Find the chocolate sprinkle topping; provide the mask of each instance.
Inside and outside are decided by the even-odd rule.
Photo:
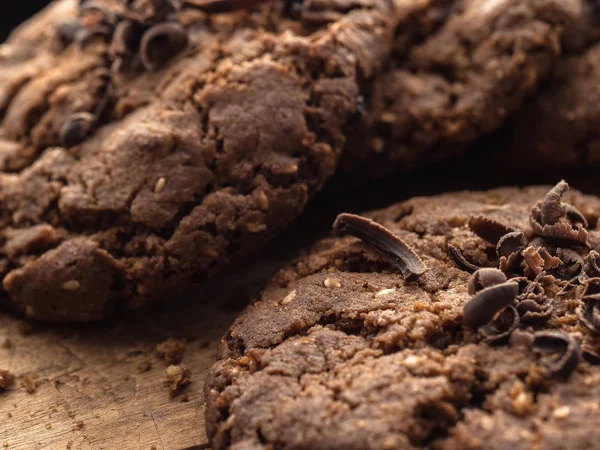
[[[557,331],[542,331],[534,334],[532,348],[536,351],[542,354],[550,354],[550,356],[543,357],[542,363],[551,375],[557,375],[566,378],[574,371],[579,361],[581,351],[579,344],[575,339],[568,335]]]
[[[490,322],[498,312],[508,306],[512,305],[518,293],[518,284],[511,281],[506,282],[485,288],[480,291],[470,300],[464,306],[463,312],[465,323],[475,328],[482,326]]]
[[[350,234],[363,240],[364,242],[378,250],[391,259],[397,264],[405,280],[409,281],[414,279],[425,272],[427,268],[421,259],[409,245],[405,243],[402,239],[383,226],[367,218],[352,214],[343,213],[338,215],[334,223],[333,228]]]

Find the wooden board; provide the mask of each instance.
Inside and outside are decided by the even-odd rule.
[[[202,382],[206,371],[213,362],[217,343],[235,314],[216,307],[197,304],[167,312],[161,311],[94,326],[90,329],[39,329],[25,336],[19,332],[20,324],[13,316],[0,314],[0,344],[8,337],[12,342],[12,349],[0,348],[0,368],[9,369],[18,379],[8,391],[0,394],[0,447],[12,450],[73,449],[172,449],[206,448],[207,441],[204,428]],[[166,363],[158,358],[155,352],[156,344],[171,336],[189,338],[182,364],[189,366],[193,373],[192,384],[179,396],[171,399],[164,375]],[[36,376],[40,385],[34,393],[29,394],[19,383],[24,376]],[[137,365],[150,360],[153,366],[149,371],[141,372]],[[188,402],[180,401],[185,394],[190,398]]]

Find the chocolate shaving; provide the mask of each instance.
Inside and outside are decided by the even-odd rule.
[[[475,295],[479,291],[485,288],[502,283],[507,281],[505,274],[497,269],[493,268],[480,268],[470,278],[468,282],[468,293],[471,295]]]
[[[482,216],[478,216],[474,217],[471,217],[468,223],[470,230],[486,241],[495,246],[497,245],[502,237],[507,234],[515,231],[514,229],[503,224],[493,219]]]
[[[539,324],[545,322],[551,317],[553,310],[552,305],[543,296],[540,303],[532,298],[527,298],[519,302],[516,308],[521,317],[521,321],[525,323]]]
[[[62,45],[66,46],[74,42],[77,32],[82,28],[81,24],[77,21],[71,21],[62,23],[57,27],[56,31],[56,35],[58,39]]]
[[[600,333],[600,278],[590,278],[587,283],[582,298],[582,305],[578,307],[576,311],[580,321],[587,329],[594,333]]]
[[[570,280],[577,277],[583,269],[584,261],[580,254],[571,249],[557,248],[557,254],[563,264],[557,268],[556,275],[561,279],[566,280]]]
[[[480,269],[480,267],[473,264],[467,260],[462,253],[459,248],[449,243],[447,246],[449,254],[458,267],[467,272],[472,273]]]
[[[185,0],[185,4],[193,7],[207,13],[221,13],[235,10],[248,8],[260,2],[262,0]]]
[[[541,257],[536,248],[530,246],[523,250],[522,255],[527,266],[535,275],[539,275],[543,271],[544,267],[544,259]]]
[[[333,225],[334,229],[346,232],[354,236],[359,238],[369,245],[375,248],[394,261],[399,268],[405,280],[409,281],[414,279],[425,272],[427,268],[421,259],[409,245],[405,243],[402,239],[383,226],[367,218],[352,214],[343,213],[338,215]]]
[[[180,52],[187,46],[188,40],[188,36],[186,30],[180,24],[173,22],[168,23],[161,23],[150,28],[143,34],[140,45],[140,54],[142,63],[149,72],[157,69],[163,64],[176,54]]]
[[[551,189],[546,195],[541,205],[541,221],[542,225],[552,225],[556,223],[565,215],[565,211],[561,206],[561,200],[564,193],[569,189],[569,185],[562,179],[558,184]]]
[[[508,233],[501,237],[496,247],[496,253],[499,258],[503,256],[508,257],[514,253],[518,253],[524,249],[526,245],[525,239],[523,233],[519,231]]]
[[[568,241],[572,243],[581,244],[589,247],[588,237],[588,233],[585,228],[587,222],[581,213],[575,208],[571,206],[567,208],[566,206],[561,204],[561,199],[568,186],[566,182],[562,181],[553,188],[547,194],[543,202],[539,202],[532,209],[530,213],[530,223],[536,235],[551,239]]]
[[[537,251],[544,261],[543,269],[546,270],[555,269],[562,265],[562,261],[559,257],[551,255],[546,248],[542,247],[537,249]]]
[[[549,354],[542,358],[542,364],[551,375],[558,375],[567,378],[575,369],[579,361],[580,355],[580,347],[578,342],[569,335],[555,331],[542,331],[534,334],[532,346],[533,350],[542,354]]]
[[[591,250],[588,255],[584,258],[586,265],[586,272],[592,272],[593,275],[600,275],[600,254],[595,250]]]
[[[131,56],[136,52],[139,47],[143,30],[143,28],[137,23],[130,21],[122,21],[116,26],[109,51],[111,58],[115,59],[119,57]]]
[[[81,28],[77,30],[74,36],[74,42],[82,48],[84,48],[92,42],[96,38],[101,38],[105,40],[109,38],[112,34],[112,28],[106,25],[101,24],[96,26],[92,27]]]
[[[541,226],[538,222],[532,221],[530,222],[535,233],[546,238],[567,241],[574,244],[584,245],[585,246],[590,247],[588,240],[589,234],[585,228],[573,228],[569,223],[559,223],[552,225]]]
[[[497,345],[507,343],[513,331],[517,329],[520,323],[520,318],[516,309],[512,306],[508,306],[499,313],[497,315],[491,323],[483,326],[478,329],[478,333],[484,337],[483,342],[493,345]]]
[[[92,113],[86,112],[81,112],[70,115],[60,131],[60,138],[61,142],[64,147],[70,147],[81,143],[92,131],[95,125],[96,118]]]
[[[588,226],[587,220],[581,212],[575,207],[569,204],[563,204],[562,208],[563,208],[565,214],[568,219],[572,224],[582,226],[580,227],[587,228]]]
[[[593,365],[600,365],[600,355],[596,352],[588,349],[584,349],[581,354],[582,358],[590,364]]]
[[[510,305],[514,302],[518,292],[518,284],[514,282],[508,281],[506,282],[482,289],[470,300],[464,306],[463,312],[465,323],[475,328],[482,326],[490,322],[498,312]]]

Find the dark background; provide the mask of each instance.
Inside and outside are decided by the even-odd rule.
[[[4,41],[12,29],[29,17],[33,15],[46,5],[50,3],[50,0],[18,0],[16,1],[6,2],[10,5],[5,5],[0,16],[0,41]]]

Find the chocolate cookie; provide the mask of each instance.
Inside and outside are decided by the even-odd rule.
[[[108,316],[116,306],[134,308],[165,295],[178,286],[202,280],[265,243],[300,213],[308,200],[333,173],[344,141],[342,127],[357,108],[359,80],[372,78],[389,52],[395,27],[430,7],[426,3],[408,6],[395,16],[388,1],[333,2],[299,8],[280,2],[262,3],[244,11],[236,2],[94,1],[79,2],[62,0],[14,34],[1,54],[0,109],[3,113],[0,147],[0,277],[13,303],[30,318],[44,321],[93,320]],[[239,9],[227,14],[211,13],[230,6]]]
[[[206,379],[207,428],[213,449],[376,449],[415,448],[448,449],[573,448],[594,447],[600,436],[596,424],[600,417],[600,391],[594,388],[600,379],[597,308],[600,289],[600,256],[594,249],[600,242],[600,199],[571,191],[563,181],[554,187],[507,188],[481,192],[460,192],[425,198],[417,198],[368,215],[370,219],[342,214],[335,223],[338,230],[361,237],[333,237],[324,240],[277,275],[260,299],[238,318],[222,341],[219,358]]]
[[[459,123],[481,125],[474,119],[493,111],[490,129],[517,103],[532,89],[557,57],[562,27],[576,18],[578,1],[524,0],[508,14],[497,2],[433,0],[393,3],[383,0],[270,1],[264,2],[185,0],[87,1],[61,0],[13,35],[0,54],[0,228],[0,275],[3,288],[16,307],[32,319],[50,321],[96,320],[108,316],[117,307],[136,308],[173,292],[174,288],[205,279],[262,246],[299,215],[309,200],[334,173],[348,134],[355,129],[365,106],[381,104],[367,95],[375,79],[386,69],[396,92],[402,92],[402,108],[410,108],[423,79],[432,93],[441,82],[445,103],[421,102],[432,115],[447,110],[462,93],[473,99]],[[428,126],[398,117],[389,130],[407,129],[409,134],[435,136]],[[479,133],[464,131],[452,117],[440,127],[472,139]],[[347,150],[356,167],[373,152],[361,148],[359,152]],[[434,159],[425,147],[411,144],[414,159]],[[500,71],[508,72],[510,83],[497,83]],[[469,80],[446,83],[447,77]],[[365,117],[384,117],[374,111]],[[480,93],[472,88],[486,85]]]
[[[600,134],[597,129],[600,122],[600,108],[598,104],[600,97],[600,44],[595,44],[582,52],[565,57],[556,68],[551,78],[539,92],[519,110],[499,133],[493,135],[481,144],[490,150],[490,154],[483,157],[482,164],[499,165],[506,165],[506,161],[519,160],[517,171],[535,169],[541,171],[591,167],[600,165]]]
[[[430,163],[461,154],[478,138],[498,129],[548,77],[566,42],[584,34],[578,27],[588,12],[580,1],[505,0],[501,1],[469,1],[456,4],[450,17],[417,45],[395,48],[396,57],[387,71],[369,87],[367,112],[350,137],[341,162],[340,172],[351,181],[358,176],[373,178],[400,171],[406,172]]]

